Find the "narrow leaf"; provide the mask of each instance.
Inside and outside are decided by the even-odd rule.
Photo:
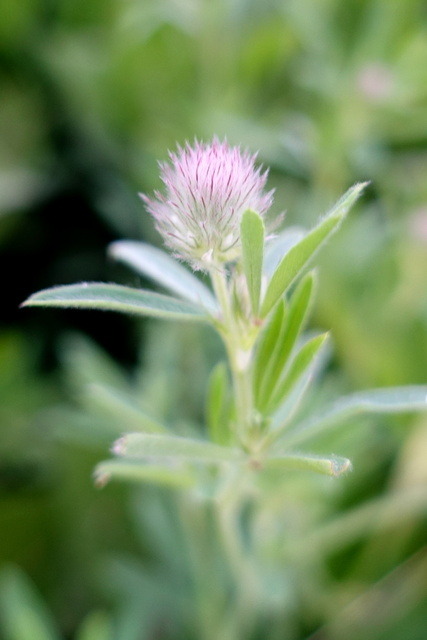
[[[264,237],[265,232],[263,220],[259,214],[251,210],[244,211],[241,221],[241,234],[242,252],[243,268],[246,279],[251,302],[252,310],[255,317],[258,313],[261,288],[263,261]]]
[[[264,375],[267,370],[277,343],[278,344],[284,322],[285,315],[287,311],[285,299],[282,299],[269,319],[265,328],[263,329],[256,352],[254,361],[253,378],[253,388],[256,407],[259,406],[261,399],[261,391],[264,386]]]
[[[273,413],[282,403],[290,392],[313,362],[324,345],[328,337],[328,333],[326,333],[308,340],[301,348],[295,356],[281,380],[279,381],[266,409],[267,413]]]
[[[122,430],[117,432],[122,434],[125,428],[132,429],[148,433],[165,433],[166,427],[149,415],[135,400],[131,395],[110,386],[96,383],[92,383],[85,388],[85,397],[93,409],[93,405],[102,414],[106,415],[110,421],[116,421],[120,426]]]
[[[228,418],[229,402],[230,402],[229,393],[230,386],[227,368],[224,362],[220,362],[214,369],[210,377],[208,388],[206,407],[206,420],[211,440],[216,444],[226,445],[230,438],[229,422]]]
[[[289,446],[289,440],[294,445],[347,420],[356,415],[374,413],[401,413],[427,410],[427,386],[418,386],[396,387],[374,389],[356,393],[338,399],[310,418],[296,426],[294,430],[286,436],[286,446]]]
[[[269,439],[270,443],[280,438],[287,429],[289,429],[311,383],[316,375],[319,368],[321,358],[319,351],[316,356],[311,362],[286,396],[283,401],[274,413],[271,420]],[[322,348],[322,357],[325,351]]]
[[[2,637],[6,640],[60,640],[60,635],[57,629],[53,616],[47,608],[36,588],[25,574],[18,567],[6,566],[0,574],[0,597],[1,627]]]
[[[234,448],[221,446],[207,441],[164,435],[152,435],[136,433],[131,433],[120,438],[113,446],[113,452],[117,455],[132,458],[148,459],[152,458],[159,459],[178,459],[190,461],[202,461],[208,463],[212,462],[216,463],[240,460],[243,455],[241,451]]]
[[[184,468],[180,465],[175,467],[169,463],[164,465],[156,464],[147,464],[146,462],[134,460],[109,460],[99,463],[95,469],[94,476],[96,485],[101,488],[111,480],[121,480],[135,482],[146,482],[170,486],[183,487],[191,486],[195,481],[194,475],[188,468]]]
[[[88,614],[79,628],[74,640],[112,640],[114,631],[113,630],[113,624],[112,620],[108,614],[102,611],[93,611]]]
[[[280,262],[269,283],[262,306],[261,314],[264,318],[271,310],[321,246],[338,228],[350,208],[354,203],[367,183],[361,183],[355,185],[347,191],[323,220],[298,243],[292,247]]]
[[[191,303],[160,294],[114,284],[98,283],[82,283],[79,284],[60,286],[38,292],[29,297],[21,306],[35,306],[92,309],[114,311],[139,315],[170,319],[205,321],[209,319],[205,310]]]
[[[281,456],[273,456],[268,458],[263,464],[264,470],[298,470],[311,471],[322,474],[332,476],[338,476],[352,468],[350,460],[346,458],[334,456],[326,456],[328,457],[297,454],[285,454]]]
[[[305,229],[298,227],[289,227],[277,236],[267,242],[265,249],[263,271],[268,278],[271,278],[278,265],[288,251],[296,244],[300,242],[307,233]]]
[[[109,247],[109,254],[115,259],[134,269],[138,274],[147,277],[176,295],[195,303],[212,311],[216,311],[218,307],[216,300],[208,287],[182,265],[162,250],[145,243],[133,241],[120,241],[112,243]]]
[[[301,281],[292,296],[288,311],[284,317],[280,333],[274,343],[273,349],[264,369],[259,393],[260,403],[265,404],[272,395],[292,353],[298,338],[302,331],[308,316],[314,287],[314,274],[310,273]]]

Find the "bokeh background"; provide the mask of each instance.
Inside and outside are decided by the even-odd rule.
[[[149,640],[197,638],[188,565],[169,491],[113,485],[99,492],[91,481],[93,464],[107,456],[110,442],[133,422],[131,409],[110,404],[99,381],[164,416],[202,423],[205,380],[221,346],[206,330],[132,320],[111,314],[18,309],[21,302],[39,288],[85,280],[114,280],[138,286],[147,284],[106,259],[105,246],[114,239],[131,238],[161,244],[137,194],[159,188],[158,164],[177,143],[216,136],[259,152],[259,161],[270,168],[269,184],[276,189],[274,214],[286,211],[286,224],[309,226],[355,181],[372,181],[364,197],[319,259],[320,286],[311,326],[332,330],[334,349],[320,396],[372,387],[427,383],[427,5],[423,0],[29,0],[2,2],[0,29],[0,257],[2,280],[0,335],[0,636],[8,640],[69,639],[90,640]],[[329,448],[354,460],[354,472],[325,491],[311,489],[311,499],[326,502],[330,529],[324,523],[316,558],[297,568],[292,597],[287,595],[291,624],[276,625],[276,636],[265,627],[255,638],[280,638],[424,640],[427,633],[427,416],[411,415],[357,420],[332,435]],[[312,512],[307,527],[320,526]]]

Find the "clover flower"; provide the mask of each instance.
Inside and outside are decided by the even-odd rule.
[[[240,253],[240,220],[245,210],[252,209],[263,215],[271,205],[273,191],[264,192],[268,172],[255,167],[256,154],[251,154],[246,150],[242,151],[239,147],[230,147],[226,141],[221,142],[216,136],[210,145],[196,140],[193,147],[188,142],[183,149],[179,145],[176,153],[169,153],[170,163],[160,163],[161,178],[165,186],[165,194],[156,190],[154,199],[140,194],[155,221],[156,227],[176,256],[187,261],[196,269],[208,269],[236,259]]]

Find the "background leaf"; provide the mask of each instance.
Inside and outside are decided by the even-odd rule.
[[[381,389],[374,389],[355,393],[338,399],[322,410],[318,410],[315,415],[297,426],[286,438],[287,442],[291,441],[293,446],[327,429],[344,422],[353,416],[366,413],[401,413],[427,410],[427,386],[394,387]]]
[[[149,414],[141,407],[137,403],[134,397],[114,387],[95,383],[92,383],[84,389],[84,396],[87,403],[106,415],[109,420],[116,420],[122,431],[131,429],[149,433],[162,433],[166,431],[166,427]]]
[[[3,569],[0,575],[0,626],[4,640],[60,640],[60,636],[52,616],[46,607],[37,591],[30,581],[19,568],[12,566]]]
[[[102,611],[95,611],[88,614],[79,629],[75,640],[113,640],[113,631],[114,627],[113,622],[108,614]]]

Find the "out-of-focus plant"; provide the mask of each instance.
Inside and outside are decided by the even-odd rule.
[[[112,244],[111,255],[169,291],[172,296],[108,283],[86,283],[56,287],[32,295],[23,305],[111,310],[162,319],[206,323],[216,330],[225,345],[225,362],[218,362],[211,374],[207,392],[205,437],[192,425],[181,425],[178,433],[156,415],[147,413],[118,387],[99,384],[94,394],[134,429],[117,440],[112,448],[116,458],[98,464],[95,478],[101,486],[113,477],[181,488],[194,499],[175,502],[173,509],[192,558],[190,573],[195,587],[199,639],[252,637],[273,616],[270,637],[293,637],[291,621],[292,593],[300,588],[292,582],[292,565],[304,557],[304,544],[294,535],[287,546],[276,534],[278,530],[308,531],[292,522],[304,483],[292,499],[293,508],[284,515],[280,513],[283,494],[289,492],[291,474],[304,471],[337,477],[352,467],[349,459],[330,454],[304,452],[305,442],[354,415],[366,412],[397,412],[426,409],[427,386],[419,386],[375,389],[350,395],[309,411],[306,392],[324,359],[328,334],[306,335],[304,331],[315,290],[315,274],[306,270],[315,253],[339,227],[366,184],[360,183],[348,190],[326,216],[310,231],[291,228],[274,236],[274,226],[268,216],[273,194],[265,191],[267,174],[255,167],[255,157],[215,138],[210,145],[196,142],[170,155],[170,162],[160,165],[166,192],[156,192],[154,198],[143,197],[161,235],[175,257],[144,243],[123,241]],[[210,278],[211,288],[174,258],[178,258]],[[224,559],[218,575],[211,576],[217,554]],[[278,561],[288,567],[285,573],[276,570]],[[369,508],[360,521],[373,516]]]

